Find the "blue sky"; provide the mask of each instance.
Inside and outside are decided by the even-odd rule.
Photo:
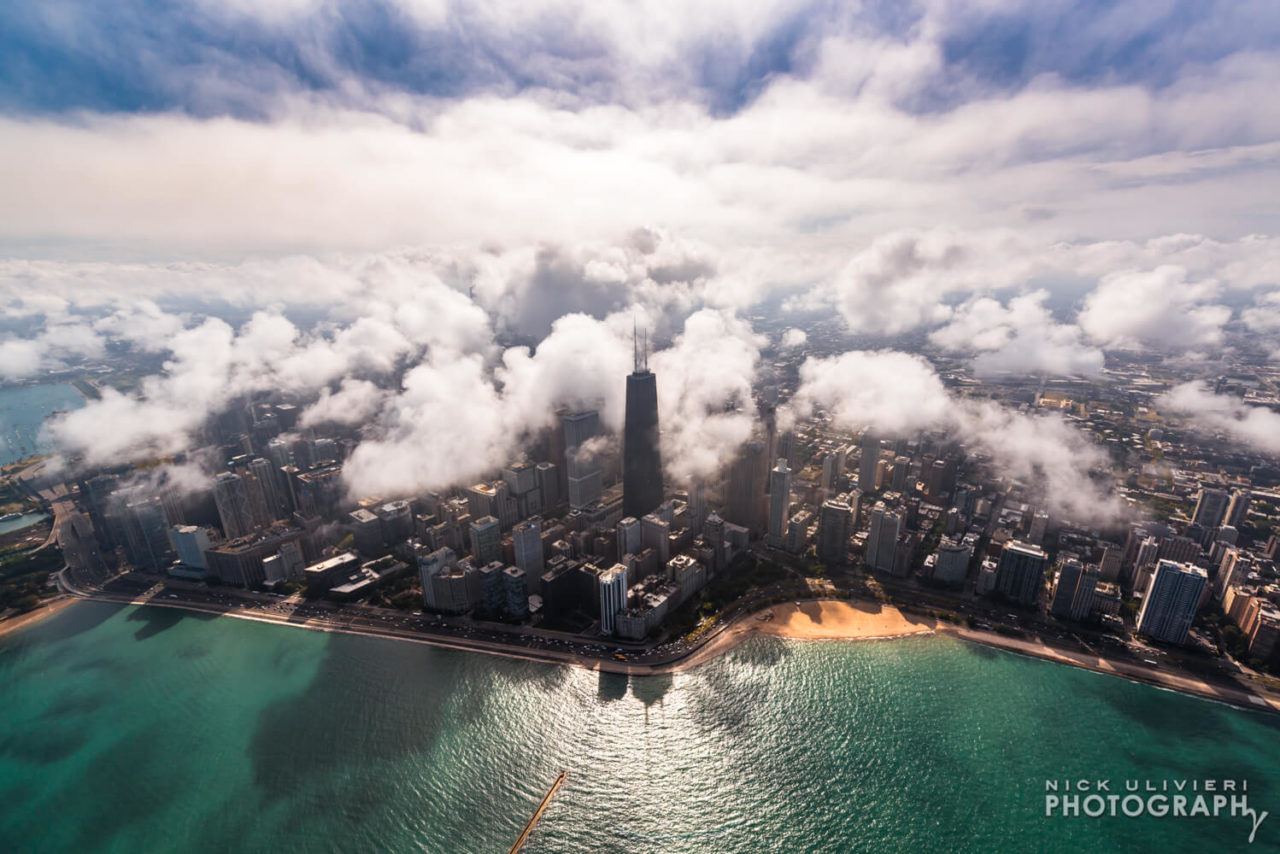
[[[672,43],[653,60],[642,59],[625,43],[653,35],[625,27],[636,19],[679,18],[679,4],[647,2],[619,15],[619,25],[583,20],[577,3],[518,4],[518,14],[497,4],[429,3],[365,0],[352,2],[178,3],[161,0],[46,0],[40,3],[7,3],[0,10],[0,104],[11,114],[165,111],[261,118],[271,115],[282,96],[303,91],[361,107],[360,99],[342,91],[344,81],[357,80],[374,89],[455,100],[484,93],[511,95],[539,89],[578,103],[631,103],[648,98],[689,98],[725,115],[746,107],[779,75],[805,76],[813,71],[815,49],[826,38],[848,36],[909,42],[926,34],[941,50],[942,66],[903,102],[912,109],[937,111],[990,91],[1012,92],[1047,74],[1074,85],[1133,84],[1157,88],[1168,86],[1190,65],[1213,63],[1238,52],[1273,52],[1280,41],[1280,16],[1267,3],[1190,1],[1179,2],[857,3],[726,4],[712,20],[681,22],[660,29]],[[637,92],[629,84],[632,75],[655,81],[651,90]]]

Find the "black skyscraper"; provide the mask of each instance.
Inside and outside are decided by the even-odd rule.
[[[654,510],[662,502],[663,488],[661,460],[658,442],[658,413],[655,375],[647,367],[647,347],[636,347],[635,370],[627,379],[623,458],[623,503],[624,515],[640,518]]]

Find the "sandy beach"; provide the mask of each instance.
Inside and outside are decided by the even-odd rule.
[[[63,596],[52,600],[29,612],[0,621],[0,637],[21,629],[46,618],[74,604],[79,599],[69,596]]]
[[[313,619],[299,621],[279,614],[253,613],[246,610],[180,602],[95,594],[91,599],[128,604],[183,609],[326,632],[378,637],[525,660],[574,665],[592,670],[640,676],[691,670],[758,634],[803,641],[843,641],[885,639],[917,635],[944,635],[1012,652],[1090,670],[1256,710],[1280,712],[1280,695],[1243,684],[1211,684],[1184,672],[1052,646],[1037,638],[1010,637],[996,632],[963,627],[905,613],[893,605],[867,600],[814,599],[783,603],[739,617],[716,628],[703,643],[687,655],[662,663],[641,663],[580,655],[563,650],[525,649],[480,640],[432,636],[380,627],[364,628]],[[40,619],[73,602],[75,598],[57,601],[23,617],[0,623],[0,635]]]
[[[814,600],[776,606],[752,618],[756,629],[760,633],[800,640],[853,640],[898,637],[907,635],[932,633],[936,628],[933,620],[908,616],[894,606],[871,601]]]
[[[616,670],[636,674],[689,670],[726,652],[757,633],[794,640],[817,641],[821,640],[840,641],[882,639],[933,633],[938,629],[932,619],[909,616],[894,606],[874,601],[815,599],[775,605],[739,618],[722,628],[688,656],[670,664],[656,665],[621,664]]]

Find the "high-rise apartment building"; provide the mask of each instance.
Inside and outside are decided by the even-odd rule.
[[[893,572],[898,539],[903,529],[903,521],[901,513],[890,509],[882,502],[877,502],[869,513],[870,526],[866,543],[865,562],[872,570],[882,572]]]
[[[995,582],[995,590],[1009,600],[1025,606],[1033,605],[1038,599],[1049,557],[1043,550],[1034,544],[1011,541],[1004,546],[999,560]]]
[[[846,562],[852,529],[852,511],[847,503],[837,498],[825,501],[820,509],[817,538],[817,557],[824,562],[831,564],[842,564]]]
[[[470,522],[470,542],[472,559],[475,564],[481,566],[501,558],[501,533],[498,519],[492,516],[485,516]]]
[[[515,566],[524,572],[526,578],[540,578],[544,571],[544,557],[541,533],[541,521],[535,517],[515,525],[512,534]]]
[[[1189,564],[1162,559],[1157,566],[1137,618],[1137,632],[1153,639],[1174,644],[1185,644],[1208,578],[1205,569]]]
[[[599,574],[600,629],[604,635],[614,635],[616,628],[616,617],[619,611],[625,610],[627,603],[627,568],[619,562]]]
[[[735,461],[730,467],[726,489],[726,503],[724,517],[729,522],[743,527],[756,536],[765,530],[766,524],[764,517],[764,494],[768,471],[764,442],[753,440],[744,445]]]
[[[768,544],[776,548],[781,547],[786,534],[791,500],[791,473],[785,459],[779,459],[770,474],[768,536]]]
[[[1099,581],[1098,567],[1091,565],[1086,566],[1072,556],[1061,563],[1050,609],[1052,614],[1060,618],[1081,621],[1087,619],[1093,609],[1094,592]]]
[[[1231,496],[1224,489],[1208,488],[1202,488],[1199,493],[1192,519],[1192,524],[1205,528],[1214,528],[1221,524],[1223,519],[1227,512]]]

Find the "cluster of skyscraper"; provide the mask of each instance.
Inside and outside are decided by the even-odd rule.
[[[667,616],[754,547],[761,557],[792,555],[844,572],[859,566],[894,582],[915,578],[939,591],[991,597],[1064,620],[1120,627],[1123,602],[1131,602],[1138,632],[1162,642],[1187,643],[1195,616],[1211,602],[1238,628],[1251,658],[1274,660],[1280,631],[1280,590],[1273,579],[1278,540],[1248,537],[1251,495],[1245,477],[1203,484],[1188,515],[1131,525],[1124,543],[1050,515],[1019,497],[1034,492],[1015,482],[989,483],[955,438],[927,434],[911,439],[840,435],[816,420],[779,434],[771,388],[761,396],[759,433],[739,449],[720,483],[690,483],[668,493],[663,475],[657,379],[638,340],[633,372],[626,377],[626,405],[620,454],[604,434],[598,410],[588,407],[560,411],[554,429],[529,444],[526,457],[465,488],[392,500],[368,499],[343,507],[342,464],[358,437],[337,427],[330,436],[298,430],[293,405],[244,402],[209,426],[207,439],[224,450],[227,466],[204,491],[157,487],[123,469],[80,482],[79,507],[62,528],[69,562],[88,567],[124,562],[134,567],[247,587],[299,586],[338,599],[359,599],[378,591],[401,604],[415,576],[420,586],[414,606],[497,621],[535,621],[548,626],[636,640],[657,632]]]

